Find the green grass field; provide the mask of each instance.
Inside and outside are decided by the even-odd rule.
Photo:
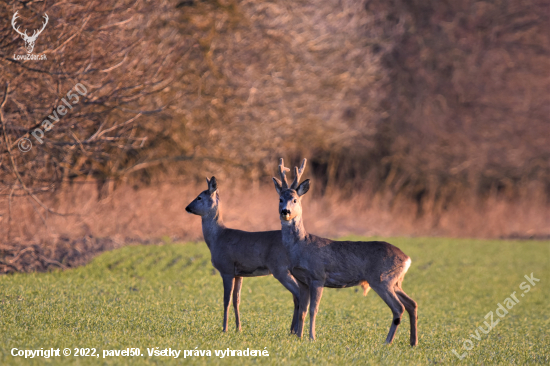
[[[325,289],[317,319],[317,341],[299,340],[288,332],[292,314],[292,296],[271,276],[244,280],[241,308],[243,332],[235,333],[233,312],[230,318],[230,330],[226,335],[221,332],[223,295],[221,278],[211,265],[209,251],[204,243],[170,244],[159,246],[130,246],[103,254],[84,267],[58,272],[0,276],[0,365],[75,364],[81,365],[231,364],[314,364],[318,365],[349,364],[489,364],[550,364],[550,270],[550,242],[465,240],[430,238],[395,238],[390,240],[413,259],[402,288],[419,304],[419,346],[413,349],[409,345],[409,321],[406,312],[393,345],[383,345],[392,319],[390,310],[372,290],[365,299],[359,287],[344,289]],[[11,356],[12,349],[70,348],[72,353],[77,348],[95,348],[100,357],[59,356],[47,359],[40,357],[32,359]],[[183,357],[183,351],[177,359],[161,356],[148,356],[147,348],[178,350],[211,350],[213,356]],[[269,350],[269,357],[216,357],[214,350],[239,349]],[[144,356],[103,358],[103,350],[139,348]],[[476,328],[483,325],[485,315],[492,311],[499,322],[488,334],[478,331],[480,340],[474,339]],[[495,312],[498,306],[515,291],[519,301],[501,320]],[[539,281],[526,294],[519,286],[531,272]],[[454,348],[458,354],[468,353],[461,361],[453,352]],[[473,341],[467,344],[468,352],[462,347],[465,339]]]

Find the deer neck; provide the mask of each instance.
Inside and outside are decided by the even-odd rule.
[[[215,211],[209,214],[202,217],[202,225],[203,235],[206,242],[209,248],[216,243],[218,239],[225,227],[222,216],[221,209],[218,207]]]
[[[302,241],[306,238],[307,234],[303,222],[302,215],[300,215],[289,221],[282,221],[282,236],[284,244],[292,246],[296,243]]]

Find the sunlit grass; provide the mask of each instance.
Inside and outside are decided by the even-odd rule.
[[[550,242],[458,240],[454,239],[395,238],[390,240],[413,259],[402,288],[419,303],[419,346],[413,349],[409,347],[409,322],[406,314],[392,346],[383,345],[392,318],[390,310],[372,290],[365,299],[357,288],[341,289],[325,289],[317,321],[317,341],[300,340],[289,334],[293,306],[290,294],[272,277],[245,279],[242,292],[241,314],[243,326],[242,333],[235,333],[233,312],[229,332],[222,334],[222,281],[211,265],[209,251],[204,243],[172,244],[160,246],[130,246],[103,254],[84,267],[60,272],[0,276],[0,365],[66,364],[95,365],[188,363],[275,364],[417,364],[422,365],[435,363],[498,364],[550,363],[550,307],[547,301],[550,294]],[[13,357],[10,352],[13,347],[20,349],[96,348],[100,358],[64,356],[49,359]],[[469,337],[484,322],[484,316],[515,291],[520,301],[487,335],[480,331],[481,341]],[[183,350],[212,350],[212,357],[189,357],[184,360],[182,351],[178,359],[148,356],[147,348]],[[215,357],[214,350],[229,349],[268,349],[270,357]],[[144,357],[102,357],[103,349],[125,349],[139,346]],[[519,285],[527,280],[523,276],[532,273],[541,280],[522,298]],[[452,350],[462,355],[464,339],[472,339],[473,347],[461,362]]]

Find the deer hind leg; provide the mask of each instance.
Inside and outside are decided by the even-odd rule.
[[[384,285],[380,286],[372,287],[375,291],[390,308],[393,314],[393,318],[391,326],[386,341],[387,344],[391,344],[395,336],[398,327],[401,321],[401,318],[405,310],[403,305],[395,293],[393,287]]]
[[[224,315],[223,328],[223,332],[227,332],[228,318],[228,314],[231,296],[234,284],[234,277],[232,276],[223,276],[222,279],[223,279],[224,293]]]
[[[400,300],[404,306],[409,315],[410,321],[410,343],[412,347],[418,344],[417,331],[417,303],[411,298],[400,288],[396,287],[395,292]]]
[[[236,323],[236,330],[239,331],[241,330],[240,317],[239,309],[240,301],[240,297],[243,278],[241,277],[235,277],[235,279],[232,298],[233,296],[233,305],[235,313]]]

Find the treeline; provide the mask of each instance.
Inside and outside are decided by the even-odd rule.
[[[77,4],[48,0],[41,2],[8,1],[0,5],[1,18],[5,20],[0,32],[1,130],[0,190],[3,195],[32,195],[39,202],[39,193],[56,189],[76,179],[96,179],[99,183],[127,181],[143,185],[180,177],[203,179],[205,172],[257,181],[273,175],[279,155],[294,163],[307,156],[320,193],[326,190],[388,192],[398,198],[418,201],[421,208],[444,207],[467,195],[476,197],[497,196],[515,200],[529,194],[547,202],[550,196],[550,8],[546,1],[359,1],[289,2],[182,0],[89,1]],[[38,39],[33,53],[46,55],[47,61],[22,61],[13,56],[26,53],[24,43],[8,21],[17,10],[21,26],[30,30],[41,27],[46,12],[50,21]],[[50,116],[79,82],[88,89],[64,116]],[[26,138],[34,145],[27,153],[17,147]],[[40,144],[32,133],[39,127],[44,132]],[[47,132],[42,124],[46,119],[54,124]]]

